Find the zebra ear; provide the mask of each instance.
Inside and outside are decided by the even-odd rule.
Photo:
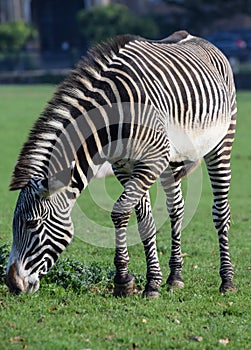
[[[55,174],[55,175],[48,179],[43,179],[38,182],[38,191],[40,195],[41,196],[46,198],[50,196],[55,193],[63,191],[66,188],[70,185],[71,180],[73,171],[76,162],[72,162],[70,167],[59,172]]]

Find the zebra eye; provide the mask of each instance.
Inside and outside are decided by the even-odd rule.
[[[31,229],[36,228],[39,222],[39,220],[28,220],[26,223],[26,225],[27,229]]]

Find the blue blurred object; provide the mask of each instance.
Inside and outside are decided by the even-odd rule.
[[[251,29],[249,30],[236,30],[228,31],[216,32],[212,35],[206,38],[206,39],[212,43],[222,51],[228,58],[230,60],[238,62],[245,62],[251,59]]]

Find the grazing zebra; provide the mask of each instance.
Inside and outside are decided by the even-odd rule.
[[[171,224],[171,241],[170,274],[167,280],[167,286],[184,287],[181,272],[183,263],[180,244],[181,228],[184,206],[181,190],[181,179],[204,158],[211,181],[214,198],[212,213],[215,226],[218,232],[220,251],[220,261],[221,291],[235,290],[233,283],[233,269],[230,259],[228,244],[228,235],[230,220],[228,197],[230,181],[230,154],[235,131],[236,117],[236,96],[232,73],[228,62],[221,52],[207,41],[191,35],[185,31],[178,31],[162,41],[151,41],[135,36],[124,35],[111,40],[90,50],[88,58],[84,59],[62,84],[34,126],[21,152],[15,167],[10,189],[20,191],[13,219],[13,244],[7,269],[7,284],[11,292],[36,291],[39,287],[39,280],[55,262],[61,253],[71,241],[73,236],[73,227],[70,216],[71,210],[77,198],[104,162],[108,161],[112,164],[115,175],[124,187],[124,191],[114,205],[111,215],[115,228],[116,245],[114,263],[116,268],[114,296],[125,296],[133,293],[134,277],[128,271],[129,260],[126,242],[126,229],[132,210],[136,212],[139,233],[144,246],[147,266],[146,283],[143,296],[157,297],[162,278],[156,247],[156,230],[151,211],[148,189],[160,177],[166,196],[166,201]]]

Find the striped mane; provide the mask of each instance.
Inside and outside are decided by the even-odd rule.
[[[38,163],[33,156],[37,153],[38,143],[42,138],[42,134],[48,133],[58,135],[60,134],[56,126],[48,122],[57,121],[65,125],[69,124],[66,117],[62,115],[56,114],[54,109],[67,104],[62,99],[62,95],[71,89],[78,88],[85,93],[86,87],[80,84],[77,78],[80,77],[91,82],[93,76],[96,72],[100,73],[103,69],[111,64],[113,59],[119,51],[122,48],[128,43],[135,40],[143,40],[140,37],[131,35],[122,35],[112,39],[111,39],[92,48],[88,51],[88,55],[80,61],[75,70],[74,69],[58,88],[52,99],[50,101],[44,111],[35,123],[31,130],[27,140],[24,145],[19,155],[18,160],[14,169],[10,186],[10,190],[17,190],[26,186],[31,178],[36,176],[42,178],[47,178],[48,174],[49,159],[44,159]],[[45,154],[49,152],[47,147],[47,151]]]

